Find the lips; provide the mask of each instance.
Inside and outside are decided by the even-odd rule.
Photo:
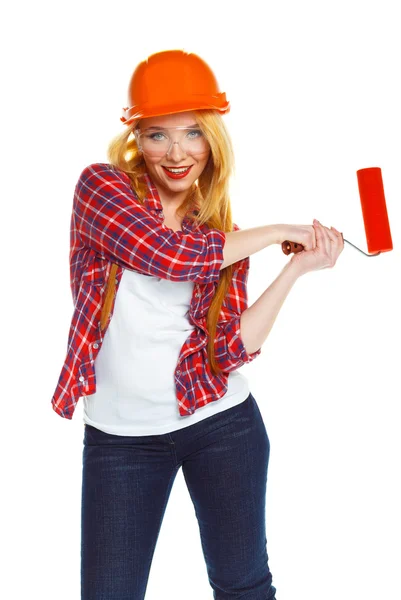
[[[193,165],[190,165],[184,172],[180,173],[174,173],[170,171],[164,166],[163,167],[164,170],[166,174],[169,178],[175,179],[179,179],[184,177],[188,175]],[[174,168],[185,168],[185,166],[181,167],[171,167]]]
[[[175,166],[171,166],[173,167],[163,165],[163,168],[166,168],[171,169],[169,168],[175,169],[179,169],[188,168],[194,165],[189,165]]]

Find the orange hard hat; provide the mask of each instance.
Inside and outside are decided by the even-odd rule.
[[[206,62],[197,55],[180,49],[159,52],[151,55],[137,66],[131,77],[128,89],[128,106],[123,109],[123,115],[120,119],[125,125],[130,125],[135,119],[199,109],[213,109],[219,111],[222,115],[230,111],[230,104],[226,99],[226,94],[220,91],[215,75]]]

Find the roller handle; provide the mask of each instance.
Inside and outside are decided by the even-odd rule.
[[[282,249],[284,253],[284,254],[288,255],[292,253],[296,254],[304,250],[304,248],[301,244],[285,240],[282,244]]]
[[[287,255],[292,253],[296,254],[304,250],[304,248],[301,244],[285,240],[281,245],[283,253]],[[343,242],[346,242],[366,256],[371,257],[381,255],[381,251],[373,254],[369,254],[365,252],[344,238],[342,233]]]

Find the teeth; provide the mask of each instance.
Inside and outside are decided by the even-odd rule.
[[[174,173],[182,173],[188,170],[190,167],[185,168],[181,169],[177,169],[169,168],[165,167],[166,169],[167,170]]]

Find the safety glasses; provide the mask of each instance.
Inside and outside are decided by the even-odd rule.
[[[201,130],[197,127],[192,127],[178,126],[165,128],[153,127],[144,129],[136,128],[135,135],[139,150],[148,156],[161,157],[170,153],[173,144],[179,144],[183,152],[190,155],[203,153],[208,150],[209,144]]]

